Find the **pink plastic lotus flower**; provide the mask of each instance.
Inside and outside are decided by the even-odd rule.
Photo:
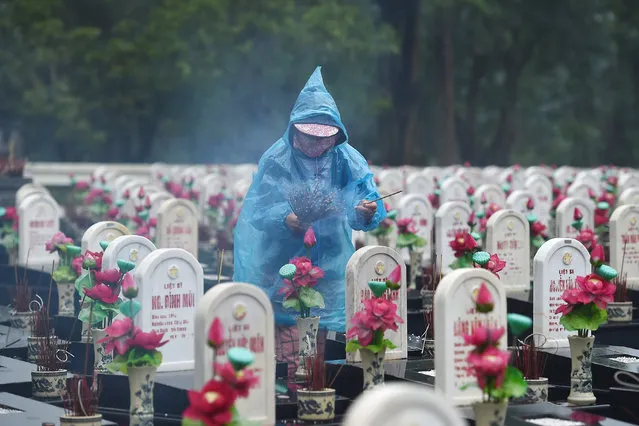
[[[72,267],[74,271],[75,271],[77,275],[81,275],[82,271],[83,256],[76,256],[72,261]]]
[[[412,218],[405,218],[397,221],[397,225],[399,233],[402,234],[416,234],[417,232],[414,222]]]
[[[402,275],[401,272],[401,265],[398,264],[389,275],[386,279],[386,281],[390,282],[393,284],[397,284],[401,282]]]
[[[84,288],[83,291],[85,295],[95,301],[99,301],[106,304],[112,304],[116,303],[119,298],[119,288],[113,289],[105,284],[99,283],[91,288]]]
[[[139,200],[140,199],[141,200],[145,198],[146,194],[142,185],[139,189],[137,196]]]
[[[316,237],[312,227],[309,227],[306,232],[303,239],[304,243],[304,246],[308,249],[314,247],[317,243]]]
[[[467,358],[470,372],[476,377],[480,388],[482,389],[486,386],[487,382],[494,380],[496,388],[500,388],[504,378],[505,373],[510,357],[510,353],[491,347],[480,353],[474,352],[470,352]]]
[[[51,239],[45,243],[45,248],[49,253],[53,253],[58,245],[62,246],[70,244],[73,244],[73,239],[69,238],[63,232],[58,232],[53,235]]]
[[[484,267],[488,270],[494,274],[499,278],[499,276],[498,272],[504,269],[506,265],[506,262],[500,259],[496,253],[491,255],[489,260]]]
[[[581,289],[577,288],[572,288],[564,291],[561,298],[567,303],[562,305],[558,306],[554,313],[558,314],[565,315],[571,312],[577,305],[582,303],[583,299]]]
[[[138,293],[138,289],[134,280],[130,273],[125,273],[121,283],[122,293],[125,297],[131,299],[136,297]]]
[[[526,205],[526,208],[529,210],[533,210],[534,208],[534,202],[532,198],[528,198]]]
[[[533,236],[544,236],[545,234],[546,226],[542,223],[539,221],[535,221],[531,226],[530,230]]]
[[[113,284],[117,283],[120,279],[121,275],[120,271],[114,268],[112,269],[108,269],[103,271],[99,270],[95,270],[95,279],[100,282],[109,284]]]
[[[136,329],[130,343],[131,347],[137,347],[148,350],[154,350],[162,346],[168,342],[168,340],[162,340],[164,333],[158,333],[153,330],[149,332],[145,332],[140,330],[136,328]]]
[[[317,284],[318,280],[324,278],[324,271],[320,268],[316,266],[313,266],[310,259],[306,257],[297,257],[290,260],[290,263],[296,266],[296,271],[293,280],[293,284],[298,287],[313,286]]]
[[[603,279],[595,274],[591,274],[584,277],[579,275],[576,279],[577,283],[582,292],[581,298],[583,304],[594,303],[599,309],[606,309],[608,303],[613,302],[616,289],[615,285]]]
[[[218,317],[215,317],[209,329],[207,342],[210,347],[216,349],[220,348],[224,343],[224,328],[222,323]]]
[[[378,297],[363,301],[364,309],[368,314],[366,318],[367,321],[365,325],[373,330],[385,330],[389,329],[395,331],[398,329],[398,324],[403,323],[403,320],[396,314],[397,306],[389,300],[383,297]]]
[[[112,207],[106,212],[107,219],[112,220],[116,219],[118,216],[120,212],[118,207]]]
[[[582,243],[587,249],[592,250],[594,246],[595,248],[596,242],[596,236],[594,232],[590,229],[584,229],[582,230],[581,230],[579,235],[574,238],[578,240],[578,241]]]
[[[598,266],[602,265],[605,261],[605,254],[603,246],[595,243],[594,247],[592,248],[590,261],[592,265],[597,266]]]
[[[88,183],[90,182],[82,181],[76,181],[74,187],[75,190],[82,191],[89,189],[90,184]]]
[[[295,296],[297,293],[297,291],[292,281],[288,279],[284,279],[283,281],[284,285],[278,292],[278,294],[283,294],[285,299],[289,299],[291,296]]]
[[[98,343],[107,343],[105,348],[108,353],[114,351],[119,355],[123,355],[130,349],[130,335],[133,330],[133,323],[131,318],[125,317],[125,318],[113,321],[113,323],[105,329],[106,337],[98,341]]]
[[[368,346],[372,342],[373,336],[373,331],[369,325],[369,314],[365,311],[359,311],[354,314],[351,320],[352,327],[347,331],[346,338],[350,340],[351,339],[356,338],[361,346]]]
[[[552,209],[552,210],[556,210],[561,202],[567,198],[567,197],[562,194],[557,195],[557,196],[553,202]]]
[[[501,338],[505,332],[505,327],[495,328],[480,326],[473,330],[472,334],[463,336],[466,344],[478,347],[481,351],[485,350],[489,346],[497,346]]]
[[[245,398],[248,397],[249,391],[259,383],[259,378],[252,369],[243,369],[237,372],[235,370],[231,364],[227,362],[226,364],[216,364],[215,370],[222,380],[223,381],[228,384],[237,391],[239,397]]]
[[[455,233],[454,239],[449,242],[450,247],[452,248],[455,253],[455,257],[461,257],[465,255],[470,252],[477,247],[477,242],[468,232],[464,231]]]
[[[488,313],[493,311],[494,305],[494,300],[492,296],[485,283],[482,283],[474,299],[475,304],[477,312]]]
[[[579,209],[575,207],[573,215],[573,220],[575,221],[579,221],[583,219],[583,215]]]
[[[475,191],[475,189],[472,185],[467,188],[467,194],[469,197],[474,195]]]

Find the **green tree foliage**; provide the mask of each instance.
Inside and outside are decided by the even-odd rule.
[[[253,162],[283,133],[290,109],[300,89],[316,65],[323,64],[326,83],[337,100],[354,145],[375,163],[444,164],[469,160],[477,165],[539,162],[583,165],[603,163],[636,164],[639,152],[639,3],[620,0],[195,0],[0,0],[0,130],[21,130],[29,158],[36,160],[99,161]]]

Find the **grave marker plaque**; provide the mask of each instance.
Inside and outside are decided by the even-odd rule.
[[[454,252],[448,243],[454,238],[456,232],[465,231],[469,232],[468,220],[472,211],[467,203],[456,201],[458,202],[449,202],[444,204],[437,210],[435,218],[435,253],[436,257],[432,262],[440,262],[439,257],[441,255],[441,261],[442,273],[445,274],[451,271],[449,265],[455,261]]]
[[[19,219],[18,224],[18,234],[19,238],[18,251],[18,264],[35,269],[43,269],[48,272],[52,272],[53,262],[58,262],[59,258],[57,252],[49,253],[44,246],[59,230],[59,207],[55,200],[45,192],[32,192],[24,198],[18,208]]]
[[[181,199],[169,199],[162,204],[158,211],[157,240],[157,246],[160,248],[180,248],[187,251],[197,258],[198,250],[198,215],[196,206],[190,201]]]
[[[506,262],[505,268],[499,272],[501,281],[509,293],[529,289],[530,277],[530,261],[529,224],[526,218],[520,213],[514,210],[500,210],[492,215],[487,223],[486,242],[486,250],[490,253],[496,253],[500,259]]]
[[[623,205],[616,208],[610,218],[610,265],[619,272],[627,275],[627,282],[628,288],[639,289],[639,205]]]

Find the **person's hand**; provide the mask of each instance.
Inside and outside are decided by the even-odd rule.
[[[377,208],[377,203],[369,201],[363,200],[356,208],[356,210],[359,215],[367,221],[371,220],[375,213]]]
[[[294,213],[290,213],[286,218],[285,222],[288,227],[292,230],[297,232],[301,232],[302,228],[301,223],[298,217]]]

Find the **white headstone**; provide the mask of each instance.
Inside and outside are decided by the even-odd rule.
[[[435,349],[435,368],[436,378],[435,385],[449,403],[456,405],[466,405],[481,401],[482,395],[478,387],[471,386],[462,391],[462,385],[475,382],[475,378],[468,373],[466,358],[472,346],[465,343],[463,338],[464,334],[471,334],[474,328],[479,326],[506,327],[506,293],[503,286],[497,277],[487,270],[466,268],[456,270],[445,276],[436,289],[434,298],[435,326],[434,334],[436,342]],[[486,285],[494,300],[494,310],[489,314],[475,312],[475,304],[471,296],[478,290],[482,283]],[[505,332],[499,344],[501,350],[507,350],[507,340]]]
[[[639,289],[639,205],[623,205],[616,208],[610,218],[610,265],[620,273],[627,274],[627,284],[629,288]]]
[[[435,189],[435,182],[432,176],[424,172],[417,172],[409,175],[406,181],[406,190],[408,194],[413,194],[428,195],[433,193]]]
[[[486,249],[489,253],[498,255],[500,259],[506,262],[505,268],[499,273],[501,281],[508,293],[530,289],[530,248],[529,223],[524,215],[514,210],[500,210],[492,215],[487,223],[486,242]]]
[[[59,258],[57,252],[50,253],[45,249],[45,245],[60,228],[59,207],[55,200],[48,193],[34,192],[24,197],[17,210],[19,215],[18,228],[18,265],[27,266],[33,269],[43,269],[48,272],[52,272],[53,262],[58,262]]]
[[[49,194],[48,190],[44,187],[40,185],[32,183],[28,183],[22,186],[16,191],[15,200],[16,198],[15,205],[17,208],[27,196],[33,194],[37,193],[44,194]]]
[[[573,185],[577,183],[584,183],[594,191],[598,195],[602,188],[602,183],[601,179],[602,173],[598,167],[597,169],[585,170],[581,171],[577,174]],[[570,193],[570,188],[568,188],[567,196],[577,196]]]
[[[124,235],[130,235],[130,231],[123,225],[117,222],[111,221],[102,221],[94,224],[87,229],[83,235],[81,242],[81,247],[83,255],[87,251],[96,252],[103,251],[99,245],[100,241],[106,241],[110,243],[117,238]]]
[[[397,192],[395,191],[403,190],[404,184],[403,176],[401,172],[397,169],[387,169],[380,172],[378,177],[379,181],[378,189],[381,196],[385,196]],[[385,202],[394,207],[398,198],[395,196],[386,199]]]
[[[578,240],[567,238],[554,238],[543,244],[536,253],[534,260],[533,311],[533,332],[544,336],[549,342],[546,347],[568,347],[567,336],[576,333],[567,332],[560,323],[560,315],[555,314],[556,308],[565,303],[561,298],[564,290],[577,287],[576,276],[585,276],[591,272],[591,267],[589,262],[590,256],[586,248]],[[539,343],[543,343],[543,339],[539,339]]]
[[[433,262],[441,262],[442,270],[441,272],[445,274],[451,270],[449,266],[455,259],[454,252],[449,243],[454,237],[456,232],[465,231],[469,232],[468,220],[471,214],[470,206],[466,203],[458,201],[456,202],[449,202],[440,206],[436,213],[435,220],[435,253],[436,257]]]
[[[499,176],[499,180],[500,184],[506,183],[510,185],[511,190],[519,190],[524,188],[525,181],[524,174],[521,169],[517,170],[513,167],[509,167],[509,168],[501,172]],[[510,177],[510,184],[508,181]]]
[[[624,190],[621,194],[618,201],[618,205],[639,204],[639,187],[635,187]]]
[[[158,211],[157,236],[157,244],[158,248],[183,248],[197,258],[198,250],[198,214],[196,206],[190,201],[181,199],[171,199],[164,202]]]
[[[214,350],[207,346],[207,335],[213,321],[217,316],[223,325],[226,339],[226,347],[217,353],[217,363],[226,362],[226,350],[230,347],[246,347],[254,353],[255,361],[249,368],[255,369],[259,379],[259,386],[252,390],[247,399],[238,399],[236,403],[241,417],[248,420],[259,422],[260,425],[275,425],[275,356],[274,317],[270,299],[261,289],[251,284],[239,283],[225,283],[216,285],[205,293],[198,305],[195,320],[195,332],[198,337],[195,341],[195,388],[200,389],[213,375],[212,369]]]
[[[568,197],[561,202],[557,208],[556,215],[556,231],[558,237],[573,238],[579,235],[579,232],[571,226],[574,221],[574,211],[577,207],[581,212],[583,216],[583,225],[582,229],[589,229],[594,230],[594,214],[595,206],[592,200],[589,199]]]
[[[453,407],[441,396],[427,387],[409,383],[392,382],[372,389],[363,393],[349,406],[342,424],[348,426],[463,426],[467,424],[458,411]]]
[[[617,190],[621,195],[625,191],[631,189],[639,189],[639,174],[635,173],[625,173],[619,177]]]
[[[155,245],[148,239],[142,236],[134,235],[124,235],[112,241],[104,252],[102,260],[102,270],[117,268],[117,260],[123,260],[131,262],[137,265],[150,253],[156,249]]]
[[[468,196],[467,192],[469,185],[465,181],[458,177],[450,177],[444,181],[441,185],[440,194],[440,204],[443,204],[447,202],[457,201],[468,202]]]
[[[494,184],[484,184],[479,186],[476,190],[474,195],[475,201],[474,205],[475,211],[480,211],[482,208],[482,198],[485,198],[487,205],[494,203],[504,209],[506,205],[506,196],[502,189],[498,185]]]
[[[134,279],[139,289],[138,298],[142,305],[142,309],[136,319],[140,328],[145,331],[154,331],[165,334],[165,339],[169,339],[168,343],[162,347],[163,361],[157,371],[178,371],[194,369],[194,340],[207,339],[205,334],[195,339],[195,316],[197,305],[203,293],[203,268],[190,253],[178,248],[158,249],[148,254],[134,269]]]
[[[571,184],[566,193],[568,197],[581,198],[585,199],[589,199],[590,192],[594,192],[596,195],[600,191],[589,182],[585,180],[575,180],[575,182]]]
[[[426,245],[419,249],[423,251],[423,264],[430,264],[432,247],[432,230],[434,219],[434,213],[431,205],[426,196],[417,194],[411,194],[401,197],[398,207],[398,219],[408,218],[412,218],[418,230],[417,235],[426,240]],[[408,249],[405,249],[405,253],[402,253],[405,261],[409,261]]]
[[[533,193],[527,190],[515,190],[509,195],[506,202],[507,208],[514,210],[527,216],[528,212],[527,204],[529,199],[534,199]]]
[[[531,175],[526,181],[525,185],[527,190],[533,195],[534,205],[534,213],[539,221],[548,227],[550,220],[550,213],[553,203],[553,190],[552,183],[545,175]]]
[[[200,217],[203,222],[206,217],[205,212],[208,207],[208,201],[211,196],[216,195],[220,193],[224,187],[224,182],[222,178],[219,174],[210,174],[203,177],[200,181],[200,190],[198,202],[198,206],[200,214]]]
[[[571,167],[567,166],[561,166],[554,171],[553,176],[554,182],[563,187],[573,178],[575,174],[575,170]]]
[[[383,280],[394,270],[397,265],[401,265],[402,273],[401,286],[399,290],[387,291],[386,295],[397,305],[397,315],[405,321],[399,325],[398,332],[386,331],[385,336],[398,347],[386,351],[385,359],[402,359],[407,358],[407,293],[405,264],[399,253],[387,247],[377,246],[369,246],[357,250],[349,260],[346,267],[346,329],[351,327],[350,320],[356,312],[363,309],[363,301],[371,298],[372,294],[368,286],[369,281]],[[347,353],[347,362],[360,362],[359,352],[354,353]]]
[[[158,193],[149,194],[149,199],[151,203],[151,207],[149,211],[149,218],[153,218],[157,219],[157,214],[160,207],[164,202],[175,197],[167,192],[156,192]]]

